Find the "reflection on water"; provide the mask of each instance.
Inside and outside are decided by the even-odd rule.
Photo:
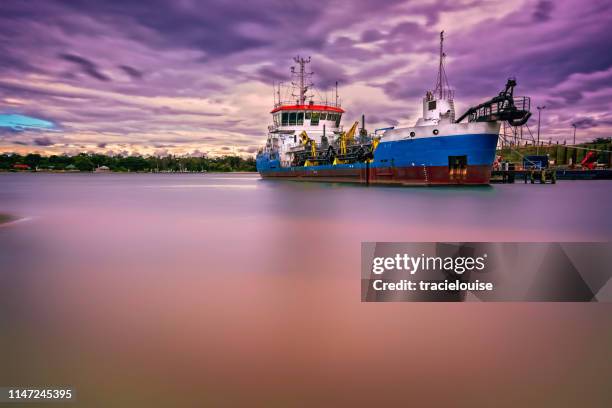
[[[361,241],[595,241],[612,239],[612,222],[609,215],[612,191],[610,182],[562,182],[556,185],[505,185],[475,188],[392,188],[260,180],[256,175],[0,174],[0,211],[31,219],[0,228],[0,320],[2,324],[0,385],[75,384],[80,405],[92,406],[96,400],[112,406],[228,405],[299,406],[352,404],[377,405],[403,400],[414,404],[489,405],[524,405],[572,405],[603,402],[609,396],[611,323],[610,304],[360,304],[359,257]]]
[[[161,186],[159,185],[149,185],[143,187],[152,188],[158,188],[156,189],[163,188],[220,188],[224,189],[239,188],[250,188],[254,189],[258,186],[254,184],[170,184],[166,184]]]

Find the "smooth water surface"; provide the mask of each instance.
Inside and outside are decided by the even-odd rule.
[[[612,181],[560,182],[555,185],[500,185],[465,188],[397,188],[262,180],[251,174],[0,174],[0,212],[18,216],[22,220],[0,226],[0,385],[75,385],[80,406],[233,406],[336,406],[344,404],[377,406],[392,402],[461,406],[585,405],[610,401],[609,380],[612,375],[612,308],[610,304],[545,303],[391,304],[360,303],[360,242],[365,241],[609,241],[612,237]]]

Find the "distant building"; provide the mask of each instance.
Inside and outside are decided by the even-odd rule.
[[[20,171],[30,170],[30,166],[26,164],[14,164],[13,167],[16,170],[22,170]]]
[[[95,171],[97,173],[110,172],[110,168],[106,166],[103,165],[96,168]]]
[[[79,170],[73,164],[69,164],[69,165],[65,167],[65,171],[70,172],[78,172]]]

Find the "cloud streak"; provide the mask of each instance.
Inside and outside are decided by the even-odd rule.
[[[59,57],[76,65],[82,72],[91,77],[101,81],[110,81],[109,77],[102,73],[100,71],[97,65],[91,61],[85,58],[76,55],[70,54],[60,54]]]

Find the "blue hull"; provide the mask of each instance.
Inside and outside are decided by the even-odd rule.
[[[370,163],[357,162],[352,164],[324,165],[302,167],[281,167],[278,158],[265,153],[260,154],[256,159],[257,169],[263,177],[277,177],[301,179],[323,179],[331,181],[350,181],[380,183],[425,184],[488,184],[491,167],[495,157],[498,134],[481,134],[460,135],[420,138],[381,142],[374,153],[374,160]],[[460,156],[464,162],[459,168],[452,166],[451,161]]]

